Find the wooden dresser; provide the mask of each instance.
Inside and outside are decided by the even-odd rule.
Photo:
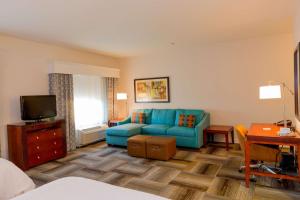
[[[55,121],[32,123],[28,124],[24,123],[11,124],[7,125],[8,138],[9,158],[10,160],[23,170],[26,170],[30,168],[52,160],[54,160],[66,156],[66,145],[65,124],[65,120],[55,120]]]

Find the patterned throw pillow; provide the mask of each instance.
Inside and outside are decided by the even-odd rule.
[[[190,128],[194,128],[195,126],[196,119],[195,115],[187,115],[186,118],[186,126]]]
[[[184,114],[180,114],[179,117],[178,124],[176,125],[181,126],[185,126],[185,115]]]
[[[145,113],[141,112],[134,112],[132,113],[132,117],[131,119],[132,123],[136,123],[143,124],[145,123],[145,115],[146,117]]]
[[[180,114],[179,116],[178,123],[177,125],[181,127],[184,127],[182,126],[186,127],[193,128],[195,127],[196,117],[195,115],[188,115]]]

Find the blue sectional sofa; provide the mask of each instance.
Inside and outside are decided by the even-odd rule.
[[[106,129],[106,140],[108,144],[112,145],[116,145],[127,146],[127,139],[132,136],[139,134],[158,136],[165,136],[176,137],[176,142],[177,146],[195,148],[200,148],[203,144],[203,130],[210,125],[210,114],[202,110],[176,109],[139,109],[134,112],[144,112],[146,117],[145,124],[141,124],[131,123],[131,115],[123,121],[119,122],[117,126]],[[177,126],[180,114],[190,114],[195,115],[196,119],[196,124],[195,128],[181,127]]]

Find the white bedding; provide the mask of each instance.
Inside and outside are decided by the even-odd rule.
[[[36,189],[22,195],[13,199],[14,200],[104,200],[109,199],[116,200],[120,199],[121,200],[166,200],[165,198],[150,194],[133,190],[112,185],[97,181],[84,178],[74,177],[69,177],[65,178],[62,178],[44,185]]]
[[[7,160],[0,158],[0,200],[5,200],[10,199],[26,192],[31,190],[35,188],[35,185],[31,179],[20,169],[11,162]]]

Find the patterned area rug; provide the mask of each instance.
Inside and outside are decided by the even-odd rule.
[[[30,169],[27,173],[35,182],[39,186],[62,177],[73,176],[84,177],[123,187],[129,188],[154,194],[177,200],[188,200],[201,199],[205,200],[228,199],[244,200],[251,199],[270,199],[275,200],[296,199],[300,199],[300,183],[289,182],[288,189],[283,189],[283,187],[277,180],[269,178],[257,178],[257,183],[252,183],[249,189],[245,188],[244,174],[238,172],[239,167],[242,163],[242,152],[238,150],[236,145],[230,146],[232,147],[228,152],[218,144],[211,145],[200,150],[178,149],[177,153],[174,158],[168,161],[161,161],[138,158],[128,156],[126,148],[120,148],[107,146],[105,142],[94,144],[69,153],[67,157]]]

